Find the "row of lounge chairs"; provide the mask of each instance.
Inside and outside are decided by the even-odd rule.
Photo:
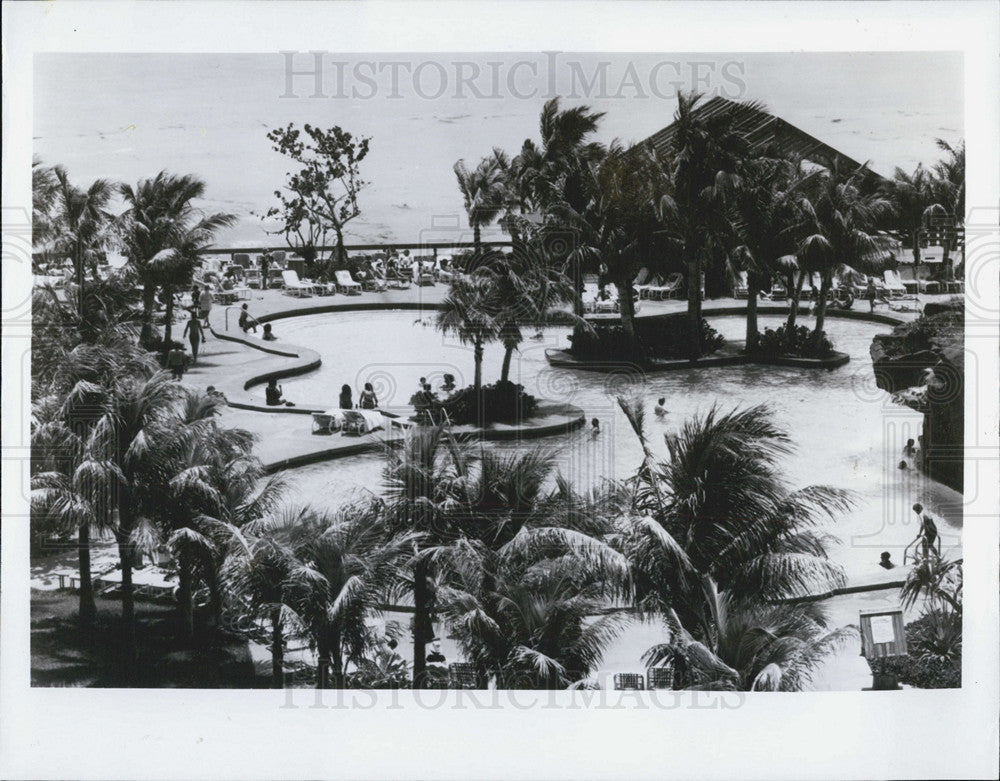
[[[850,289],[853,296],[857,298],[865,298],[867,294],[869,279],[874,285],[878,297],[891,298],[902,298],[917,292],[926,293],[937,292],[937,283],[926,280],[903,282],[898,271],[884,270],[882,277],[854,273],[849,279],[838,282],[835,286],[845,285]],[[734,296],[738,299],[746,299],[749,294],[746,272],[740,272],[734,287]],[[770,300],[785,300],[788,296],[788,290],[780,280],[774,280],[770,292],[765,296]],[[821,289],[820,274],[813,274],[803,287],[803,295],[808,296]]]
[[[312,434],[330,434],[339,430],[344,435],[360,436],[382,428],[384,424],[382,413],[376,410],[354,410],[333,409],[320,413],[312,413]]]
[[[644,267],[639,272],[634,281],[634,287],[638,292],[640,299],[649,299],[664,300],[681,295],[684,279],[682,273],[674,273],[664,277],[660,275],[651,275],[648,269]]]

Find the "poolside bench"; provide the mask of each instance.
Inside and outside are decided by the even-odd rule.
[[[614,688],[616,691],[637,690],[645,690],[643,675],[635,673],[616,673],[614,676]]]

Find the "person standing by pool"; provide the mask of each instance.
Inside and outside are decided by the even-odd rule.
[[[260,261],[261,279],[261,290],[268,290],[268,279],[271,260],[271,256],[269,250],[263,249]]]
[[[909,544],[904,552],[904,565],[909,548],[920,542],[923,559],[927,559],[933,552],[939,559],[941,555],[941,543],[936,525],[930,513],[925,511],[921,503],[915,503],[912,508],[920,520],[920,529],[914,540]],[[913,557],[916,561],[916,553]]]
[[[199,314],[205,326],[209,324],[208,320],[213,302],[213,297],[210,289],[206,286],[200,293],[198,304]]]
[[[339,405],[340,409],[350,410],[354,408],[352,398],[352,391],[350,386],[345,383],[342,387],[339,398]]]
[[[365,382],[363,390],[359,396],[359,406],[361,409],[372,410],[377,408],[378,404],[378,400],[376,395],[370,382]]]
[[[196,363],[201,341],[206,338],[204,332],[204,328],[198,318],[196,311],[192,307],[190,318],[186,324],[183,335],[188,337],[191,348],[192,356],[192,364]]]

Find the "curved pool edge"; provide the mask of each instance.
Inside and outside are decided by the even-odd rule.
[[[698,369],[750,365],[769,365],[795,368],[832,370],[846,365],[850,360],[850,356],[846,353],[836,351],[828,358],[806,358],[791,356],[782,356],[770,358],[751,358],[741,353],[730,352],[724,355],[709,355],[696,360],[684,359],[656,359],[644,364],[638,364],[633,362],[591,361],[574,357],[569,350],[559,349],[546,349],[545,354],[547,362],[554,367],[601,373],[640,372],[645,373],[656,373],[689,369]]]

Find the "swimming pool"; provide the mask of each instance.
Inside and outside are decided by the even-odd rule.
[[[854,582],[874,572],[881,550],[889,550],[897,563],[918,529],[910,506],[918,500],[942,517],[943,546],[957,556],[960,549],[961,495],[915,472],[898,470],[901,449],[908,438],[916,439],[921,429],[921,415],[891,402],[889,395],[875,387],[868,350],[873,336],[891,327],[862,321],[830,319],[826,328],[837,348],[852,357],[849,365],[832,371],[762,366],[747,366],[673,371],[647,376],[624,372],[609,375],[549,367],[544,350],[568,347],[568,329],[547,329],[539,340],[527,340],[513,360],[511,378],[539,397],[575,404],[601,423],[597,437],[587,429],[525,445],[550,448],[561,472],[582,488],[631,475],[642,458],[639,445],[613,397],[622,392],[639,394],[647,409],[647,425],[655,452],[666,453],[661,433],[675,429],[691,416],[719,405],[723,410],[766,403],[787,428],[798,450],[785,463],[787,478],[795,488],[817,482],[853,490],[857,496],[857,507],[828,529],[842,541],[830,551]],[[304,316],[278,321],[274,327],[283,341],[310,347],[321,353],[323,366],[315,373],[282,381],[286,398],[334,403],[342,384],[351,384],[356,397],[364,382],[372,382],[383,406],[406,404],[423,376],[438,390],[444,372],[454,374],[459,388],[472,382],[472,349],[433,329],[433,312],[420,318],[413,312],[354,312]],[[366,454],[287,472],[291,498],[323,505],[339,504],[358,491],[379,491],[383,456]],[[712,325],[729,339],[742,338],[746,322],[739,316],[710,317]],[[487,345],[483,370],[484,383],[494,382],[499,375],[503,352],[499,344]],[[668,415],[658,420],[651,412],[659,397],[664,397]],[[761,317],[761,328],[781,325],[781,317]],[[494,443],[489,447],[514,449],[518,443]]]

